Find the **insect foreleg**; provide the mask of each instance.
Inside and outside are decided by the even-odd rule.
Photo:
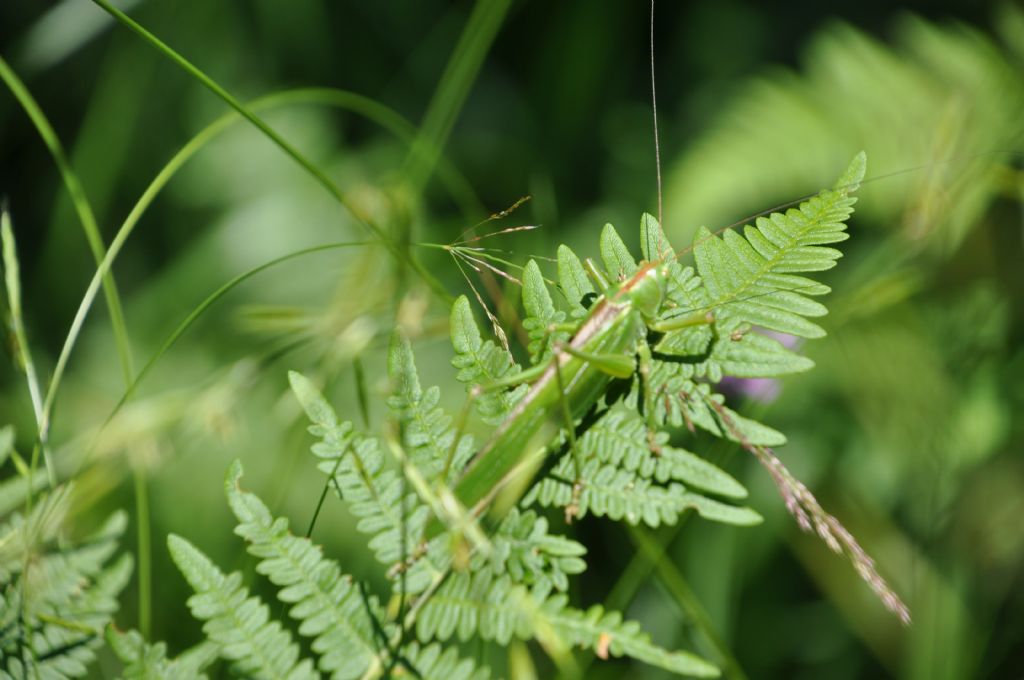
[[[651,374],[653,366],[653,358],[651,349],[646,339],[642,337],[637,340],[637,360],[643,396],[643,407],[646,420],[649,447],[655,454],[660,454],[660,449],[655,440],[655,435],[657,431],[656,406],[655,402],[656,398],[651,382]]]

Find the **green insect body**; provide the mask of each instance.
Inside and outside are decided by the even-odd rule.
[[[633,277],[595,303],[571,340],[558,350],[548,363],[537,366],[543,370],[527,394],[514,408],[475,457],[455,488],[456,498],[475,514],[481,512],[523,461],[523,454],[531,440],[546,423],[562,423],[563,415],[559,405],[567,402],[572,420],[583,417],[604,393],[613,378],[625,378],[634,374],[637,345],[644,342],[649,323],[655,319],[665,296],[665,267],[658,263],[645,263]]]
[[[828,287],[796,273],[829,270],[842,253],[826,245],[846,239],[845,226],[855,200],[849,196],[863,177],[865,159],[860,153],[835,186],[787,211],[760,218],[741,235],[727,230],[722,239],[702,229],[693,245],[699,272],[680,266],[656,219],[646,214],[641,221],[641,241],[646,262],[637,263],[610,224],[601,235],[601,255],[609,276],[588,261],[589,278],[575,255],[564,246],[559,251],[559,276],[562,291],[576,311],[576,326],[559,323],[565,317],[554,309],[537,266],[531,263],[524,277],[524,303],[527,299],[530,270],[543,294],[546,314],[533,314],[530,350],[536,364],[517,375],[503,377],[491,385],[477,385],[472,393],[530,383],[528,391],[512,405],[455,483],[454,497],[472,516],[480,516],[511,480],[535,470],[542,456],[551,455],[551,443],[537,441],[545,425],[564,429],[579,476],[583,464],[575,440],[576,424],[596,406],[615,378],[639,377],[640,389],[636,404],[647,425],[650,448],[655,452],[658,429],[668,423],[702,427],[716,435],[751,444],[773,446],[785,442],[781,434],[729,411],[694,379],[716,384],[725,374],[741,377],[772,377],[809,369],[814,364],[765,334],[750,332],[753,325],[805,338],[820,337],[825,332],[806,318],[825,314],[825,308],[807,297],[828,293]],[[436,518],[427,525],[426,539],[439,535],[443,524]],[[677,411],[670,408],[671,400],[692,397],[692,391],[701,393]],[[600,293],[585,312],[583,303],[596,292]],[[572,264],[563,270],[563,254]],[[566,515],[574,514],[571,502]]]

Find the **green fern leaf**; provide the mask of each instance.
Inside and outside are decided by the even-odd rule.
[[[574,502],[579,518],[591,514],[622,520],[634,525],[642,522],[652,528],[677,522],[680,515],[692,508],[704,519],[741,526],[755,525],[762,521],[761,516],[750,508],[728,505],[689,491],[676,481],[663,486],[640,476],[632,471],[605,464],[593,459],[584,464],[580,476],[584,480],[578,496],[574,496],[575,465],[571,455],[563,457],[549,475],[531,490],[523,502],[536,502],[545,507],[567,507]]]
[[[793,273],[822,271],[832,268],[842,253],[825,245],[848,239],[845,222],[852,213],[855,199],[849,195],[857,188],[865,170],[866,158],[863,152],[856,157],[833,190],[823,192],[794,209],[756,219],[756,226],[746,226],[743,237],[729,229],[719,239],[703,228],[697,235],[694,252],[697,266],[717,313],[719,326],[728,333],[744,324],[750,324],[805,338],[816,338],[824,335],[822,328],[804,318],[825,315],[825,307],[806,296],[827,293],[827,287]]]
[[[385,467],[386,460],[376,439],[356,434],[350,422],[338,422],[335,412],[312,384],[303,375],[293,372],[289,376],[293,390],[312,422],[309,431],[322,440],[313,445],[312,451],[321,461],[317,468],[334,479],[336,489],[358,521],[356,529],[371,536],[369,546],[379,561],[391,566],[406,557],[403,548],[417,545],[429,514],[428,508],[413,493],[403,494],[404,482],[395,470]],[[429,551],[406,575],[406,588],[411,592],[418,592],[427,586],[444,571],[446,565],[438,562],[435,553]]]
[[[460,296],[452,306],[450,321],[451,340],[455,353],[451,363],[458,371],[456,379],[465,384],[471,389],[476,386],[486,386],[519,371],[519,366],[511,360],[510,356],[491,340],[484,341],[474,318],[469,300],[466,296]],[[481,390],[474,405],[484,421],[493,425],[500,423],[528,390],[528,386],[524,384],[511,389],[501,389]]]
[[[681,675],[696,677],[718,677],[720,673],[717,667],[695,655],[684,651],[669,651],[654,644],[636,621],[624,620],[619,612],[605,611],[601,605],[594,605],[585,612],[566,606],[567,598],[563,595],[555,595],[543,603],[541,610],[554,630],[569,644],[592,648],[601,657],[614,656],[618,657],[627,656]]]
[[[535,365],[550,358],[554,346],[569,340],[569,333],[562,331],[550,331],[551,325],[563,323],[566,317],[564,312],[556,310],[543,276],[536,262],[531,259],[523,270],[523,303],[526,315],[522,326],[527,330],[530,341],[528,348],[531,364]]]
[[[238,572],[225,576],[204,554],[183,538],[172,534],[168,538],[168,547],[173,560],[196,593],[187,602],[195,617],[206,622],[203,627],[208,639],[220,646],[219,652],[222,657],[233,662],[238,672],[248,677],[287,680],[319,677],[309,659],[299,661],[299,649],[289,634],[278,622],[270,620],[268,608],[258,597],[250,596]]]
[[[32,656],[19,658],[19,645],[3,640],[3,654],[0,658],[11,678],[35,677],[58,678],[72,678],[87,675],[89,664],[94,661],[96,648],[102,643],[102,631],[119,607],[118,596],[130,579],[133,567],[131,555],[122,555],[119,559],[102,571],[92,580],[82,579],[79,583],[80,589],[73,599],[62,602],[49,602],[45,607],[36,601],[35,614],[29,618],[28,633],[23,639],[22,651],[29,650]],[[17,601],[13,598],[4,598],[18,612]]]
[[[662,483],[672,480],[676,480],[711,493],[733,498],[746,498],[747,491],[735,478],[702,458],[685,450],[666,445],[668,434],[659,433],[654,441],[658,451],[652,451],[647,439],[647,425],[642,416],[635,410],[620,404],[611,408],[594,423],[579,440],[578,446],[583,455],[637,474],[641,477],[655,480]]]
[[[600,237],[600,253],[606,270],[614,281],[621,281],[633,275],[638,269],[637,265],[631,254],[619,235],[611,224],[605,224]]]
[[[581,318],[587,314],[587,307],[584,303],[589,296],[593,296],[596,292],[584,268],[577,255],[565,244],[559,246],[557,253],[559,284],[564,296],[570,304],[570,316],[574,318]]]
[[[122,676],[126,680],[204,680],[208,677],[201,672],[217,658],[217,646],[208,642],[203,642],[187,651],[175,659],[168,659],[166,644],[161,643],[148,644],[139,632],[132,630],[121,632],[112,626],[107,626],[105,637],[108,645],[114,653],[125,665]]]
[[[422,680],[487,680],[490,676],[490,671],[485,667],[477,667],[470,659],[463,659],[459,657],[456,648],[445,648],[437,644],[422,646],[414,642],[403,649],[404,662],[415,671],[415,675]]]
[[[568,575],[582,573],[587,565],[581,557],[586,553],[585,547],[576,541],[558,535],[548,534],[548,521],[532,511],[522,512],[514,507],[503,519],[492,538],[492,551],[489,562],[476,561],[472,567],[474,571],[490,569],[494,575],[508,573],[516,583],[546,588],[552,587],[560,591],[568,590]]]
[[[83,583],[88,583],[99,577],[106,563],[116,550],[127,523],[127,515],[123,512],[116,512],[95,532],[77,544],[64,548],[56,547],[51,550],[39,550],[30,563],[23,607],[29,616],[57,616],[66,619],[66,610],[82,591]]]
[[[323,557],[320,548],[307,539],[295,537],[289,532],[286,520],[273,518],[265,504],[256,495],[240,490],[239,483],[242,473],[241,463],[236,460],[229,469],[225,487],[230,506],[239,522],[235,532],[248,542],[248,552],[261,560],[256,569],[279,588],[278,598],[292,605],[289,614],[300,622],[299,634],[313,638],[311,648],[320,655],[319,668],[337,680],[361,677],[365,671],[379,671],[378,646],[374,636],[375,621],[371,617],[371,613],[380,621],[383,613],[375,600],[365,602],[350,577],[342,575],[337,564]]]
[[[620,613],[606,612],[598,605],[584,612],[567,606],[568,597],[560,594],[548,597],[544,590],[528,591],[505,576],[492,580],[480,572],[454,572],[424,607],[417,621],[417,635],[420,640],[460,638],[467,641],[473,634],[506,646],[513,637],[528,639],[543,635],[554,635],[566,647],[579,646],[594,649],[599,655],[628,656],[679,674],[700,677],[716,677],[719,673],[715,666],[688,652],[666,650],[655,645],[635,621],[623,621]]]
[[[389,408],[398,416],[402,429],[403,444],[412,462],[426,478],[434,479],[446,468],[449,473],[449,482],[453,482],[456,474],[472,455],[474,451],[472,437],[463,436],[457,448],[452,450],[456,434],[451,417],[438,406],[440,399],[440,388],[433,386],[424,391],[421,387],[413,353],[409,341],[397,331],[392,337],[388,358],[388,376],[395,388],[394,394],[387,401]]]
[[[71,486],[63,486],[38,498],[27,518],[16,512],[0,530],[0,630],[7,631],[0,638],[0,677],[79,677],[87,673],[89,664],[95,659],[95,650],[102,642],[101,632],[118,608],[117,596],[127,583],[132,571],[132,558],[127,554],[105,567],[116,548],[127,521],[124,513],[114,513],[97,531],[76,543],[58,544],[56,539],[61,534],[70,504]]]

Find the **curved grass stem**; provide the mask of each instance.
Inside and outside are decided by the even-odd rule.
[[[354,209],[340,188],[328,177],[326,173],[258,116],[248,107],[191,62],[139,24],[105,0],[92,0],[120,23],[138,35],[208,89],[253,125],[331,194],[352,218],[380,240],[394,257],[417,273],[433,292],[449,303],[450,296],[439,281],[405,249],[398,244],[378,225],[360,216],[358,211]]]

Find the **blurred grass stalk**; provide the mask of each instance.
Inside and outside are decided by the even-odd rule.
[[[8,206],[0,201],[0,241],[2,241],[2,256],[10,322],[20,366],[25,373],[27,385],[37,425],[40,429],[43,421],[43,408],[42,395],[24,325],[21,300],[20,274],[15,241]],[[55,466],[46,440],[38,439],[34,448],[27,484],[29,489],[35,488],[32,477],[37,463],[37,454],[41,451],[47,473],[48,482],[51,490],[56,489],[57,481]]]

